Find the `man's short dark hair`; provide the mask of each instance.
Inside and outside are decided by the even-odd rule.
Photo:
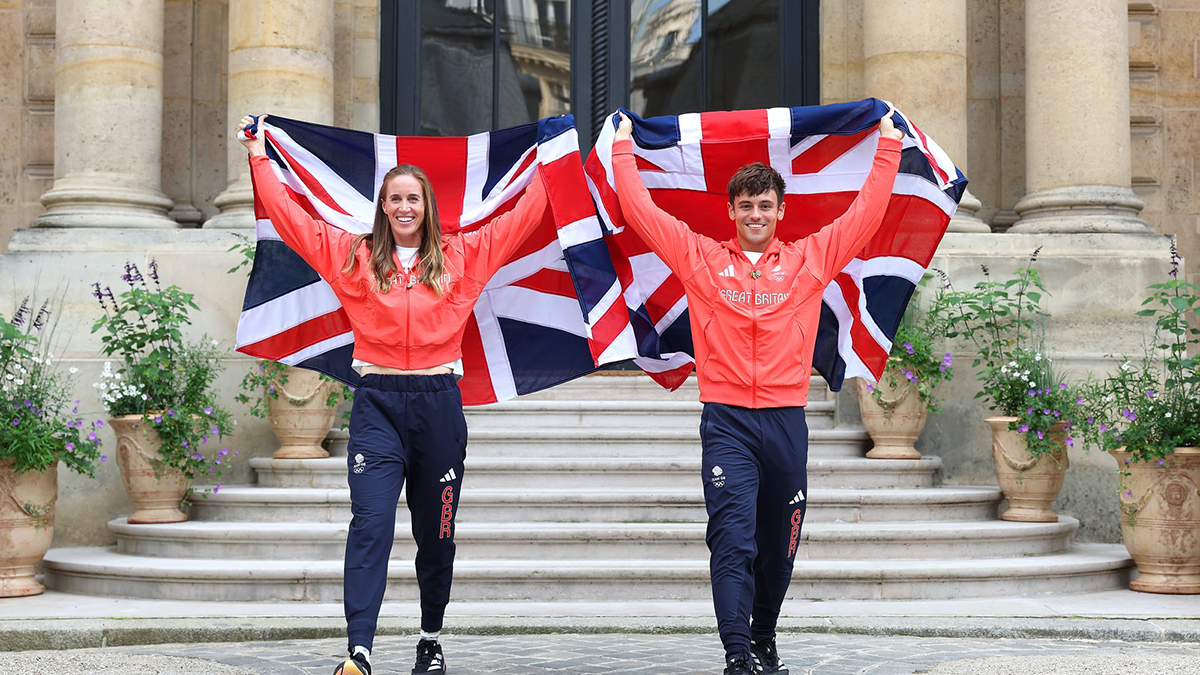
[[[734,205],[734,201],[740,194],[746,194],[752,196],[763,194],[774,189],[778,200],[781,204],[786,188],[785,182],[779,173],[769,166],[760,162],[755,162],[741,167],[734,174],[728,183],[729,203]]]

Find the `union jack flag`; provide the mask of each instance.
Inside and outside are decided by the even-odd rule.
[[[890,106],[875,98],[846,104],[689,114],[642,119],[626,111],[634,126],[634,150],[641,177],[657,205],[698,232],[718,240],[729,240],[736,234],[727,213],[727,181],[740,166],[757,160],[772,166],[785,178],[787,218],[779,222],[776,235],[787,242],[803,238],[832,222],[848,208],[869,173],[877,143],[877,123]],[[932,257],[965,190],[967,180],[941,148],[901,112],[897,127],[905,132],[899,171],[880,231],[824,292],[813,363],[835,392],[847,376],[877,381],[882,374],[895,332],[909,300]],[[601,220],[597,223],[583,222],[560,235],[587,322],[594,357],[600,364],[630,358],[663,386],[676,388],[695,366],[684,287],[624,220],[614,188],[611,153],[618,118],[614,113],[585,164],[588,185]]]
[[[536,123],[464,137],[400,137],[343,129],[271,116],[261,125],[271,165],[291,198],[315,218],[354,234],[371,232],[376,198],[384,174],[399,163],[419,165],[430,178],[437,198],[442,231],[447,234],[478,229],[513,207],[541,164],[551,205],[540,227],[490,281],[476,305],[463,342],[464,378],[459,382],[465,405],[490,403],[547,388],[595,369],[579,304],[555,231],[561,227],[579,227],[579,221],[597,221],[584,180],[573,117],[546,118]],[[320,371],[352,385],[359,383],[352,364],[353,339],[348,319],[330,286],[280,239],[256,198],[257,246],[238,327],[237,350],[248,355]]]

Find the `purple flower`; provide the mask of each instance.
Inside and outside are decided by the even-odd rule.
[[[1051,411],[1050,409],[1043,409],[1043,414],[1048,415],[1052,412]]]
[[[943,363],[939,365],[939,371],[944,372],[946,371],[948,367],[946,363]]]
[[[1043,432],[1044,431],[1039,430],[1035,433],[1037,433],[1037,437],[1039,440],[1044,439]]]
[[[156,424],[160,424],[162,422],[162,418],[161,415],[157,415],[159,416],[155,416],[154,420]]]
[[[1094,422],[1094,418],[1092,417],[1087,417],[1086,419],[1086,423],[1088,424],[1092,424]]]
[[[1152,398],[1156,396],[1156,394],[1155,390],[1150,389],[1152,390],[1147,390],[1145,394],[1147,398]]]
[[[1019,433],[1026,433],[1029,431],[1029,427],[1027,424],[1023,424],[1019,429]]]
[[[14,417],[12,421],[12,425],[17,427],[20,423],[20,419]]]
[[[1032,415],[1034,410],[1031,406],[1030,408],[1027,409],[1026,414],[1028,415]]]
[[[1078,397],[1077,396],[1076,403],[1079,404],[1083,404],[1084,402],[1084,400],[1082,396]]]
[[[1159,458],[1157,461],[1158,466],[1163,466],[1165,462],[1165,461],[1163,458]]]
[[[1102,434],[1103,433],[1107,431],[1107,425],[1103,424],[1099,425],[1099,430]]]
[[[101,455],[100,459],[101,463],[103,463],[107,461],[107,455]]]
[[[1052,413],[1055,418],[1059,418],[1061,414],[1060,411],[1056,410],[1054,410],[1053,413]]]
[[[275,391],[275,387],[273,384],[269,386],[268,390],[270,393],[274,393]]]
[[[1124,496],[1127,498],[1132,498],[1133,496],[1131,491],[1127,490],[1126,492],[1125,490]]]
[[[1068,436],[1066,437],[1065,438],[1065,442],[1068,447],[1073,447],[1073,438],[1069,436]]]
[[[348,390],[352,393],[356,391],[356,387],[350,386],[348,386]]]
[[[99,428],[104,426],[104,424],[102,420],[97,420],[93,423],[95,427]]]
[[[213,410],[212,407],[205,406],[204,411],[207,415],[211,415]]]
[[[908,355],[914,355],[914,347],[912,342],[906,342],[902,344],[906,350]]]
[[[873,384],[869,383],[866,386],[868,392],[874,392],[875,388]]]
[[[1028,397],[1029,396],[1034,396],[1036,392],[1035,390],[1031,389],[1027,392]]]
[[[67,452],[71,452],[73,451],[75,447],[73,443],[71,442],[67,442],[64,447]]]
[[[188,448],[189,446],[189,444],[187,440],[185,439],[181,441],[182,445],[184,448]]]
[[[1067,384],[1064,382],[1059,385],[1060,390],[1066,390],[1067,388]]]
[[[218,452],[218,456],[221,457],[228,455],[228,451],[229,452],[227,448],[223,448]]]
[[[30,399],[25,399],[22,404],[26,406],[27,407],[32,407],[32,403]]]
[[[168,409],[167,414],[172,417],[176,415],[175,411],[172,409]]]
[[[222,483],[219,482],[214,486],[213,491],[214,493],[219,492],[220,488],[222,487]]]

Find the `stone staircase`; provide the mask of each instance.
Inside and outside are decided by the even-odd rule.
[[[456,535],[458,545],[453,596],[458,601],[653,601],[710,598],[697,425],[701,409],[694,379],[679,392],[667,393],[642,375],[596,374],[525,399],[467,410],[470,439]],[[822,381],[814,378],[810,406],[809,506],[789,596],[808,599],[933,599],[1051,594],[1102,590],[1127,586],[1133,564],[1122,546],[1071,544],[1078,522],[1066,516],[1057,523],[1010,523],[995,519],[1001,495],[996,487],[936,486],[940,459],[870,460],[862,456],[869,439],[862,429],[835,425],[834,403]],[[45,558],[47,584],[56,590],[95,595],[186,600],[335,602],[341,598],[342,559],[350,514],[344,435],[327,460],[251,459],[256,485],[229,486],[192,504],[190,522],[168,525],[131,525],[123,517],[108,523],[118,542],[114,548],[53,549]],[[389,575],[388,599],[417,600],[408,510],[401,502]]]

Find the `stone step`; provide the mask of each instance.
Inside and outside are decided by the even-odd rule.
[[[618,398],[624,400],[699,400],[698,380],[693,373],[676,391],[670,391],[662,387],[641,371],[600,371],[535,393],[522,396],[517,400],[601,400]],[[809,402],[830,400],[832,396],[824,379],[815,373],[810,379]]]
[[[669,429],[698,430],[703,404],[696,400],[532,400],[522,398],[495,404],[465,408],[464,412],[471,432],[492,428],[530,428]],[[833,427],[835,405],[833,401],[813,401],[806,408],[806,421],[810,429],[827,429]]]
[[[800,534],[798,557],[803,559],[892,560],[967,557],[983,559],[1061,553],[1069,547],[1068,537],[1079,527],[1076,520],[1064,517],[1058,523],[1012,523],[1003,521],[876,523],[807,523]],[[459,522],[455,534],[456,560],[527,560],[637,559],[694,561],[708,559],[704,523],[663,523]],[[348,527],[345,523],[255,523],[189,522],[165,525],[131,525],[123,517],[108,523],[117,538],[117,553],[162,558],[343,560]],[[392,559],[413,560],[417,550],[407,523],[396,528]]]
[[[992,559],[894,560],[797,560],[788,597],[794,599],[949,599],[1093,592],[1127,586],[1134,565],[1122,545],[1076,545],[1067,553]],[[249,560],[156,558],[118,554],[112,548],[60,548],[49,551],[44,560],[47,586],[58,591],[90,595],[196,601],[262,602],[270,601],[341,602],[343,561]],[[456,561],[453,588],[454,601],[586,601],[627,602],[710,599],[708,561],[618,559],[556,560],[508,560],[480,559]],[[411,560],[390,563],[387,600],[417,601],[418,592]]]
[[[466,489],[462,495],[457,518],[459,523],[525,521],[560,522],[705,522],[707,518],[700,485],[690,487],[645,489],[636,488],[546,489]],[[811,488],[805,522],[838,522],[977,521],[995,518],[1001,496],[998,488],[948,486],[900,490]],[[189,513],[194,521],[219,522],[320,522],[349,523],[351,515],[348,489],[308,488],[265,488],[249,486],[227,486],[218,493],[196,498]],[[398,510],[398,524],[407,531],[409,514],[402,495]]]
[[[476,457],[656,457],[686,455],[699,456],[701,448],[698,424],[692,428],[584,428],[520,427],[469,429],[467,454]],[[809,455],[815,457],[863,457],[869,436],[863,428],[810,429],[809,436]]]
[[[598,458],[581,453],[571,458],[515,457],[489,457],[467,456],[464,467],[464,487],[471,489],[525,486],[529,490],[544,488],[573,488],[589,489],[685,487],[701,485],[701,460],[695,455],[647,459],[625,458]],[[875,460],[863,458],[816,457],[808,460],[809,487],[865,488],[911,488],[932,486],[935,472],[940,468],[940,458],[928,457],[917,460]],[[256,458],[250,460],[250,466],[257,472],[258,484],[263,487],[293,487],[346,488],[347,460],[343,457],[299,460]]]

